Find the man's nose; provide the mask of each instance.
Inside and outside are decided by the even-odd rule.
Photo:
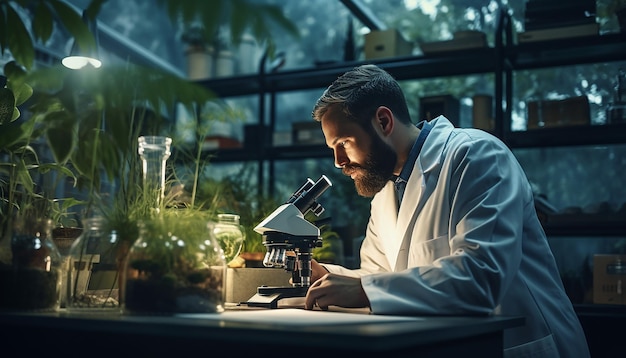
[[[349,163],[349,160],[345,154],[346,153],[342,153],[339,151],[335,151],[335,167],[340,169],[342,168]]]

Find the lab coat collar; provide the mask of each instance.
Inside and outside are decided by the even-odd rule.
[[[437,176],[427,175],[431,171],[440,165],[441,154],[454,127],[447,118],[440,116],[429,122],[433,127],[416,161],[412,172],[407,183],[402,204],[398,213],[395,227],[394,240],[390,240],[387,250],[389,260],[391,267],[395,267],[397,271],[406,269],[409,248],[411,240],[410,236],[413,231],[414,218],[422,209],[425,203],[423,199],[424,193],[433,191],[437,181]]]

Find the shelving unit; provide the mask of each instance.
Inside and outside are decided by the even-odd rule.
[[[496,103],[502,103],[495,111],[496,127],[494,132],[512,149],[608,145],[626,144],[626,123],[618,124],[561,127],[516,131],[511,130],[511,114],[513,74],[518,71],[587,64],[626,61],[626,33],[602,35],[550,41],[515,44],[512,38],[510,18],[504,17],[500,24],[494,48],[456,51],[427,56],[416,56],[370,61],[385,69],[399,80],[422,79],[451,76],[494,73],[495,77],[494,96]],[[265,94],[270,96],[271,106],[276,106],[275,95],[280,92],[324,88],[343,73],[365,62],[345,62],[315,68],[266,74],[262,76],[248,76],[211,80],[200,82],[205,86],[224,96]],[[590,215],[583,220],[574,219],[549,221],[543,225],[546,232],[550,237],[574,237],[589,236],[614,238],[626,237],[626,224],[621,220],[599,215]],[[265,147],[258,150],[221,150],[214,159],[218,161],[237,161],[255,160],[268,162],[271,167],[276,160],[315,158],[332,158],[332,152],[323,145],[297,145],[281,147],[275,147],[267,141]],[[615,349],[609,341],[614,335],[603,326],[610,320],[614,321],[617,313],[623,320],[624,308],[620,306],[585,304],[574,304],[588,334],[590,346],[595,350]],[[261,118],[259,123],[272,126],[276,118]],[[273,171],[270,169],[269,182],[273,182]],[[275,116],[275,111],[270,109],[270,117]]]
[[[626,34],[622,33],[516,44],[513,38],[510,16],[503,11],[499,20],[494,47],[444,52],[435,55],[402,57],[367,61],[387,70],[398,80],[423,79],[439,77],[493,73],[495,77],[495,103],[502,103],[501,107],[496,106],[495,117],[496,126],[494,133],[512,148],[536,148],[545,147],[626,144],[626,124],[597,125],[550,128],[521,131],[511,131],[512,80],[515,71],[626,60]],[[269,119],[260,114],[258,122],[272,132],[275,122],[276,93],[312,89],[323,89],[343,73],[365,62],[354,61],[333,64],[311,68],[207,80],[198,82],[223,97],[257,95],[270,98]],[[260,148],[211,151],[206,154],[212,155],[213,162],[256,161],[270,165],[269,173],[265,179],[270,183],[274,181],[273,161],[312,158],[332,158],[332,152],[323,145],[297,145],[277,147],[272,145],[270,136],[265,134]],[[626,227],[613,223],[599,228],[603,235],[626,235]],[[577,228],[557,225],[546,228],[549,234],[564,235],[581,233]]]
[[[607,62],[626,61],[626,33],[620,33],[612,34],[527,43],[509,46],[505,49],[504,66],[505,75],[511,76],[514,71]],[[610,125],[594,125],[590,126],[551,128],[515,132],[508,130],[503,131],[503,140],[512,148],[581,145],[614,144],[626,143],[626,124],[612,124]],[[511,119],[510,114],[503,117],[503,128],[511,128]]]

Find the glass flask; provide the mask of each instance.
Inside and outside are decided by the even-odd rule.
[[[228,264],[240,254],[244,240],[244,233],[241,225],[240,224],[240,216],[236,214],[225,214],[218,214],[218,222],[211,224],[213,231],[218,242],[224,253],[225,259]]]
[[[63,270],[63,259],[52,239],[51,231],[53,226],[51,220],[34,217],[14,217],[6,236],[0,239],[0,284],[0,311],[31,311],[38,312],[57,311],[60,307],[60,300],[61,278]]]
[[[105,229],[105,221],[103,217],[92,217],[84,220],[84,226],[82,234],[76,239],[70,248],[66,261],[67,269],[66,296],[65,309],[71,313],[121,313],[121,306],[119,296],[119,276],[116,264],[117,260],[119,241],[116,231]]]
[[[224,311],[224,287],[226,271],[226,264],[222,250],[209,224],[209,219],[201,212],[189,209],[166,209],[153,218],[142,222],[138,239],[131,248],[126,261],[125,278],[124,312],[131,314],[167,315],[181,313],[216,313]]]

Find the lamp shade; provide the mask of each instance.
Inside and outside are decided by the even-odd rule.
[[[70,52],[70,55],[62,59],[62,64],[66,67],[72,69],[80,69],[90,64],[94,68],[99,68],[102,64],[100,60],[99,61],[98,50],[99,46],[97,25],[95,21],[91,21],[87,15],[86,11],[83,11],[82,18],[83,21],[87,26],[93,35],[95,40],[95,44],[89,48],[83,49],[75,39]]]

